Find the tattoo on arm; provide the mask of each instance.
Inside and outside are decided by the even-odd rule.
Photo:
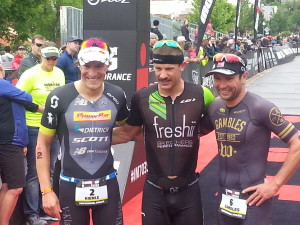
[[[38,159],[42,159],[43,158],[42,155],[42,147],[41,146],[37,146],[37,150],[36,148],[37,152],[36,158]]]

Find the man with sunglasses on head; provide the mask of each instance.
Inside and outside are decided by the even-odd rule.
[[[21,75],[28,69],[40,63],[41,57],[41,48],[43,44],[44,44],[46,40],[44,36],[40,35],[35,35],[32,39],[31,52],[22,59],[20,64],[19,73]]]
[[[148,173],[144,187],[142,209],[142,219],[143,225],[169,225],[173,224],[180,225],[196,225],[203,224],[203,217],[200,191],[198,181],[198,174],[195,172],[197,163],[200,131],[203,117],[206,113],[207,106],[215,99],[209,89],[185,81],[181,78],[181,74],[184,70],[186,65],[183,54],[182,49],[178,43],[174,41],[167,40],[157,42],[153,48],[153,56],[154,70],[158,83],[138,91],[132,96],[130,115],[125,125],[114,129],[113,136],[113,144],[117,144],[127,142],[133,137],[139,134],[141,127],[143,127],[147,161],[148,167]]]
[[[54,42],[45,42],[41,48],[41,63],[25,71],[20,78],[17,84],[18,88],[31,94],[33,99],[33,102],[39,105],[45,105],[47,96],[49,95],[52,90],[65,84],[65,80],[63,72],[59,68],[55,67],[59,54],[58,50]],[[30,225],[43,225],[48,223],[40,218],[41,197],[36,169],[36,162],[35,158],[36,154],[36,146],[38,133],[41,123],[42,113],[38,112],[32,112],[26,111],[26,124],[28,128],[29,143],[27,147],[28,148],[28,152],[26,156],[27,160],[27,165],[26,186],[24,189],[24,214],[27,220]],[[57,140],[52,143],[51,160],[51,170],[53,172],[56,159],[60,148]],[[52,121],[52,114],[47,114],[50,124]]]
[[[219,53],[213,57],[214,65],[212,70],[206,74],[206,76],[213,75],[214,79],[214,85],[220,96],[221,97],[209,105],[208,112],[212,125],[215,130],[218,145],[219,159],[219,184],[218,225],[268,225],[272,224],[271,211],[271,197],[275,195],[279,189],[292,175],[298,167],[300,163],[300,143],[297,129],[283,117],[279,109],[272,103],[253,93],[249,92],[245,89],[245,85],[248,74],[246,67],[246,60],[242,53],[230,49],[227,53]],[[266,180],[265,175],[271,132],[273,132],[283,141],[289,145],[290,150],[282,167],[272,180]]]
[[[112,56],[110,48],[103,40],[95,39],[90,39],[83,42],[78,56],[81,79],[56,89],[48,96],[38,138],[37,149],[37,168],[40,185],[43,196],[43,207],[48,214],[61,220],[59,224],[78,225],[90,225],[90,209],[94,225],[123,225],[122,208],[118,184],[116,177],[116,172],[113,166],[114,160],[111,151],[111,134],[116,122],[120,125],[129,115],[124,91],[119,87],[104,81],[106,74],[111,63]],[[54,192],[50,181],[49,166],[50,144],[57,131],[62,149],[62,167],[60,177],[59,200]]]

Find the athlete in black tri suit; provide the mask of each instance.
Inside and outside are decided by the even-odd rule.
[[[92,209],[93,225],[123,225],[123,220],[119,189],[113,164],[113,157],[110,149],[112,129],[116,121],[121,122],[127,118],[129,113],[126,104],[126,97],[122,89],[103,80],[110,64],[110,49],[103,40],[90,39],[84,42],[78,56],[81,74],[81,80],[66,85],[53,91],[47,99],[37,143],[37,169],[43,197],[43,206],[47,214],[60,219],[60,224],[77,225],[89,225],[89,209]],[[60,177],[59,202],[51,187],[49,168],[49,144],[56,131],[60,140],[62,151],[62,169]]]
[[[212,94],[208,89],[182,80],[181,73],[185,67],[183,54],[177,42],[173,41],[161,41],[154,44],[153,58],[155,74],[157,78],[158,84],[152,85],[137,92],[132,96],[130,115],[125,125],[119,128],[115,128],[113,132],[113,144],[125,142],[129,140],[139,132],[141,126],[143,126],[146,151],[146,155],[148,166],[148,173],[143,192],[142,215],[142,219],[143,225],[185,225],[183,224],[196,225],[203,224],[203,220],[202,207],[197,175],[195,171],[197,163],[201,122],[202,117],[206,112],[207,107],[214,98]]]
[[[230,51],[235,54],[218,53],[214,58],[214,68],[205,76],[214,75],[214,85],[221,98],[210,104],[208,111],[210,119],[215,129],[216,137],[218,145],[219,157],[219,198],[218,221],[218,225],[272,225],[271,212],[271,198],[288,179],[299,166],[300,158],[300,141],[299,141],[296,128],[282,116],[278,108],[272,103],[253,93],[247,92],[245,88],[245,83],[248,74],[246,70],[246,61],[241,53]],[[289,144],[290,148],[287,158],[283,166],[272,181],[265,180],[265,172],[269,147],[271,132],[274,132],[280,139]]]

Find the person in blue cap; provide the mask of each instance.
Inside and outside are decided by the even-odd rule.
[[[79,52],[80,46],[82,42],[82,39],[73,36],[69,38],[68,39],[66,43],[66,48],[63,54],[61,54],[57,62],[56,66],[60,68],[64,73],[65,77],[65,84],[70,83],[79,80],[79,73],[80,75],[79,69],[76,64],[78,52]]]

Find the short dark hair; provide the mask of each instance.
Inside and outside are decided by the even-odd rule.
[[[10,53],[11,51],[11,50],[10,46],[6,46],[5,45],[4,50],[6,53]]]
[[[35,40],[37,39],[42,40],[46,40],[46,38],[44,36],[40,35],[36,35],[32,37],[32,44],[35,44]]]
[[[154,26],[158,26],[159,24],[159,20],[153,20],[153,24]]]

